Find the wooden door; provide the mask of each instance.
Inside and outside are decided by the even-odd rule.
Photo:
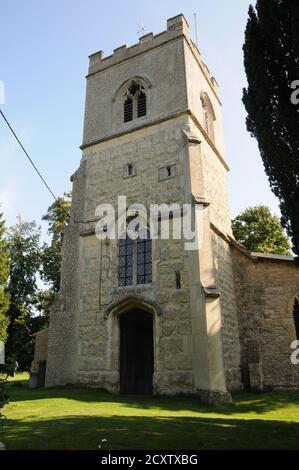
[[[120,328],[120,392],[124,394],[152,394],[153,384],[154,359],[153,336],[153,316],[147,312],[135,309],[121,315],[119,320]]]

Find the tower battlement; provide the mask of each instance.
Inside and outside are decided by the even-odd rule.
[[[94,53],[89,56],[89,67],[87,77],[114,66],[124,61],[129,60],[141,54],[145,53],[170,41],[176,40],[177,38],[184,37],[197,60],[201,65],[206,76],[216,94],[218,95],[218,85],[216,79],[211,75],[209,70],[205,63],[202,60],[200,52],[197,46],[192,40],[189,34],[189,25],[183,14],[179,14],[167,20],[167,29],[164,31],[155,35],[151,32],[146,34],[139,38],[139,42],[129,47],[125,44],[114,49],[113,54],[105,57],[103,49]]]
[[[138,43],[130,47],[123,45],[115,49],[112,55],[104,58],[104,52],[100,51],[91,55],[87,78],[87,87],[84,130],[82,149],[115,135],[158,122],[163,119],[182,113],[192,112],[196,120],[204,126],[203,117],[203,102],[206,95],[213,109],[213,133],[212,140],[225,161],[225,152],[223,140],[223,131],[221,127],[221,102],[217,83],[207,67],[202,60],[200,51],[189,35],[189,26],[184,16],[181,14],[167,20],[167,30],[159,34],[147,33],[140,38]],[[142,118],[123,122],[123,101],[129,83],[134,79],[139,81],[147,94],[147,115]]]

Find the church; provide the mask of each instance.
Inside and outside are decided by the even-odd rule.
[[[201,53],[190,37],[187,20],[181,14],[167,20],[167,29],[158,35],[146,34],[133,47],[121,46],[106,58],[102,50],[91,55],[88,72],[81,162],[79,168],[71,178],[73,189],[71,220],[65,231],[60,291],[52,307],[49,327],[36,335],[35,355],[31,373],[38,377],[38,383],[47,387],[75,384],[96,387],[118,394],[196,394],[206,405],[230,402],[232,392],[248,389],[255,390],[286,388],[299,388],[299,364],[291,360],[295,341],[299,336],[299,269],[292,257],[249,252],[235,240],[232,233],[227,183],[228,164],[225,150],[220,95],[217,82],[203,61]],[[184,238],[102,238],[96,237],[97,207],[102,204],[109,204],[116,208],[119,196],[125,196],[128,204],[141,204],[147,208],[152,204],[169,204],[190,205],[195,229],[201,231],[196,249],[186,251]],[[182,212],[172,214],[172,222],[182,216]],[[202,219],[197,225],[197,213]]]

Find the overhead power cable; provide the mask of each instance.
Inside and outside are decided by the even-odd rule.
[[[26,150],[15,132],[6,117],[1,109],[0,108],[0,112],[3,118],[13,135],[25,154],[30,163],[31,164],[38,175],[47,189],[55,200],[57,200],[56,196],[54,194],[42,175],[36,166]]]

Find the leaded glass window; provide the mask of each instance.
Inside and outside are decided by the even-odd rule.
[[[144,284],[152,282],[152,243],[151,239],[147,238],[144,239],[140,238],[137,241],[137,284]]]
[[[127,237],[124,239],[119,240],[119,286],[127,286],[133,284],[133,262],[134,242],[131,238]]]
[[[119,286],[128,286],[136,284],[146,284],[152,282],[152,239],[141,237],[136,240],[132,240],[128,235],[127,238],[119,240]]]

